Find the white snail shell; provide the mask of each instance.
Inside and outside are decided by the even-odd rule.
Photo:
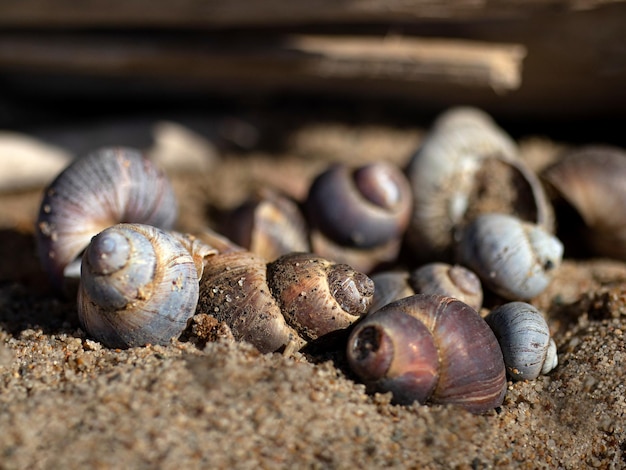
[[[490,312],[485,319],[493,331],[500,344],[508,374],[515,380],[533,379],[554,369],[558,363],[556,344],[551,337],[548,325],[540,311],[530,304],[522,302],[510,302],[499,307]]]
[[[176,237],[155,227],[138,224],[118,224],[103,231],[94,238],[84,253],[78,299],[78,311],[81,324],[88,334],[109,347],[122,348],[152,344],[168,344],[171,339],[182,332],[195,311],[199,294],[198,268],[192,256]]]
[[[174,193],[164,174],[149,160],[138,151],[128,148],[102,148],[75,161],[62,172],[45,190],[36,227],[36,233],[39,256],[44,269],[57,289],[62,290],[64,282],[64,271],[68,265],[78,258],[93,236],[109,226],[123,222],[142,223],[168,229],[172,227],[177,216],[177,208]]]
[[[465,228],[458,246],[459,262],[467,266],[479,276],[484,284],[500,295],[511,300],[522,300],[529,299],[541,293],[548,286],[552,279],[553,272],[560,266],[563,254],[563,245],[558,239],[537,225],[522,221],[513,216],[502,214],[485,214],[478,217]]]
[[[496,211],[514,213],[524,219],[533,221],[551,230],[553,221],[551,209],[544,191],[537,177],[520,158],[516,144],[486,113],[474,108],[461,107],[448,110],[438,118],[418,150],[412,158],[407,170],[413,193],[413,215],[407,234],[407,243],[417,257],[423,261],[450,260],[452,255],[455,230],[480,213]],[[508,197],[496,197],[489,200],[485,208],[480,200],[480,194],[491,194],[486,189],[497,190],[503,184]],[[503,171],[507,179],[503,182],[491,175]]]

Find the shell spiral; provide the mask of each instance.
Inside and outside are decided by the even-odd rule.
[[[197,267],[192,256],[176,237],[155,227],[138,224],[118,224],[103,231],[94,238],[83,255],[78,301],[79,320],[85,331],[108,347],[124,348],[149,344],[168,344],[170,339],[180,334],[195,311],[198,300],[199,288]]]
[[[64,271],[68,265],[78,258],[90,241],[92,237],[111,225],[124,222],[141,223],[169,229],[173,226],[177,215],[177,206],[173,191],[164,174],[149,160],[136,150],[121,147],[117,148],[103,148],[73,162],[45,190],[36,226],[36,234],[39,257],[55,288],[61,290],[64,282]]]

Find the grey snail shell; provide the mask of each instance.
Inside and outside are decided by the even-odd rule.
[[[500,344],[508,374],[515,380],[531,380],[548,373],[558,365],[558,359],[556,345],[550,334],[549,328],[541,312],[531,305],[523,302],[511,302],[492,310],[484,319],[493,330]]]
[[[412,271],[385,271],[373,274],[371,277],[375,284],[375,293],[371,308],[372,312],[393,301],[415,294],[437,294],[455,298],[464,302],[477,311],[481,309],[483,297],[482,285],[477,275],[463,266],[437,262],[426,264]]]
[[[483,413],[502,404],[506,389],[506,376],[502,353],[493,332],[477,312],[462,302],[449,297],[417,294],[391,303],[367,316],[356,324],[348,339],[347,356],[349,365],[354,373],[368,386],[377,391],[392,392],[394,401],[401,404],[408,404],[417,401],[422,404],[451,404],[458,405],[474,413]]]
[[[621,148],[595,145],[583,147],[570,152],[559,161],[545,170],[542,175],[548,182],[578,213],[584,222],[585,227],[573,227],[578,236],[581,231],[592,254],[626,260],[626,152]]]
[[[55,288],[62,291],[64,283],[64,271],[68,265],[78,258],[95,234],[114,224],[124,222],[142,223],[167,229],[171,228],[177,216],[177,208],[174,193],[164,174],[139,152],[129,148],[103,148],[73,162],[45,190],[36,225],[36,237],[39,256],[44,270],[48,273]]]
[[[346,265],[336,264],[314,254],[294,253],[283,255],[271,263],[247,251],[237,251],[207,256],[201,283],[201,291],[197,312],[208,314],[228,324],[237,340],[247,341],[263,353],[277,351],[288,346],[297,349],[310,341],[337,330],[345,328],[369,310],[374,290],[373,282],[365,275]]]
[[[558,239],[537,225],[522,221],[515,217],[504,214],[485,214],[478,217],[465,228],[458,246],[458,260],[478,275],[484,284],[496,293],[510,300],[523,300],[532,298],[545,290],[551,281],[555,270],[560,266],[563,254],[563,245]]]
[[[312,250],[317,254],[341,263],[349,264],[359,271],[370,272],[378,265],[395,259],[399,251],[403,234],[409,221],[411,209],[411,192],[408,181],[400,169],[391,163],[381,162],[353,168],[344,165],[335,165],[318,175],[312,183],[305,205],[306,220],[309,224]]]
[[[519,157],[516,144],[486,113],[474,108],[461,107],[448,110],[438,118],[408,165],[407,172],[413,193],[413,213],[406,239],[407,244],[421,262],[453,260],[455,232],[478,215],[487,212],[497,212],[514,214],[522,219],[539,224],[549,231],[553,231],[553,218],[552,209],[540,181]]]
[[[78,300],[79,321],[87,333],[108,347],[123,348],[153,344],[165,345],[184,330],[196,307],[199,293],[198,266],[190,253],[176,237],[155,227],[139,224],[119,224],[106,229],[93,238],[83,255]]]

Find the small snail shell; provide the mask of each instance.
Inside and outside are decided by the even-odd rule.
[[[429,263],[415,270],[411,273],[410,282],[416,293],[431,294],[437,294],[455,298],[467,304],[477,311],[482,307],[483,293],[480,280],[476,274],[463,266],[457,265],[451,265],[444,263]]]
[[[483,296],[482,287],[478,276],[463,266],[443,263],[430,263],[410,272],[400,271],[391,271],[376,273],[371,276],[375,284],[375,293],[370,311],[373,312],[390,302],[415,294],[436,294],[455,298],[464,302],[477,311],[481,309]]]
[[[531,305],[523,302],[513,302],[502,305],[491,312],[484,318],[494,332],[500,344],[508,374],[515,380],[534,379],[541,374],[546,374],[556,367],[558,363],[556,344],[550,336],[549,328],[541,312]]]
[[[280,256],[292,252],[306,252],[311,251],[308,239],[308,229],[305,219],[296,202],[274,190],[264,188],[226,217],[221,230],[227,237],[237,244],[267,260],[274,260]]]
[[[395,402],[405,404],[417,401],[422,404],[433,403],[459,405],[474,413],[483,413],[502,404],[506,388],[505,368],[500,348],[493,333],[485,322],[471,307],[455,299],[443,296],[419,294],[396,301],[369,315],[357,323],[350,335],[347,347],[348,362],[352,370],[371,388],[381,391],[391,391]]]
[[[305,206],[306,217],[311,227],[311,243],[314,252],[335,261],[349,264],[358,270],[368,272],[380,263],[393,260],[397,256],[403,234],[409,221],[411,210],[411,192],[408,181],[400,169],[390,163],[381,162],[367,165],[355,169],[342,165],[336,165],[319,175],[311,185]]]
[[[198,313],[207,313],[229,325],[236,339],[249,342],[262,352],[273,352],[291,344],[298,348],[304,345],[307,341],[346,327],[369,309],[374,289],[373,282],[363,274],[357,273],[346,265],[337,265],[316,255],[296,253],[284,255],[268,265],[266,261],[247,251],[214,255],[207,258],[202,279]]]
[[[147,159],[138,151],[127,148],[103,148],[73,162],[45,190],[36,226],[36,233],[39,256],[44,269],[57,289],[63,289],[65,268],[81,254],[93,236],[109,226],[122,222],[142,223],[168,229],[173,225],[177,215],[175,196],[166,177]]]
[[[540,224],[548,230],[552,230],[553,218],[550,204],[537,177],[519,158],[516,144],[488,115],[475,108],[453,108],[440,116],[409,163],[407,172],[413,193],[413,214],[407,234],[407,244],[421,261],[452,260],[454,231],[483,212],[513,213],[522,219]]]
[[[478,217],[465,228],[458,246],[459,262],[467,266],[478,275],[484,284],[498,294],[510,300],[529,299],[541,293],[551,282],[553,272],[560,266],[563,253],[563,246],[557,238],[536,225],[522,221],[513,216],[501,214],[485,214]]]
[[[79,319],[86,332],[108,347],[122,348],[152,344],[168,344],[170,339],[180,334],[195,311],[199,293],[198,269],[191,254],[175,237],[155,227],[138,224],[118,224],[103,231],[92,239],[83,256],[78,302]]]
[[[626,151],[620,148],[605,146],[586,146],[572,152],[544,171],[543,176],[558,192],[581,216],[586,226],[585,237],[594,254],[626,260]]]
[[[414,290],[411,286],[409,282],[410,275],[408,271],[383,271],[372,274],[370,277],[374,283],[375,287],[373,300],[370,308],[370,312],[375,312],[386,305],[395,301],[415,294]]]

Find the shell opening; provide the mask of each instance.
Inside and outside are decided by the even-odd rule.
[[[392,345],[383,328],[377,325],[367,325],[355,332],[349,344],[348,357],[354,371],[364,380],[374,382],[379,380],[385,377],[391,365],[393,357],[393,350]]]

